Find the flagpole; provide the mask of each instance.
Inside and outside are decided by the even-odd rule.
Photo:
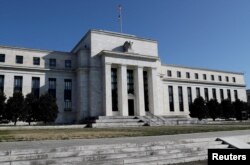
[[[122,6],[120,5],[118,6],[119,12],[119,16],[118,17],[120,25],[120,31],[122,34]]]

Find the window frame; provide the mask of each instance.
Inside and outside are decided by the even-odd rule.
[[[5,54],[0,54],[0,61],[1,63],[5,63]]]
[[[33,57],[33,65],[40,65],[40,57]]]
[[[23,64],[23,56],[19,55],[16,55],[16,64]]]

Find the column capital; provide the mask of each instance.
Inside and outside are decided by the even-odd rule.
[[[121,64],[118,66],[122,67],[120,66],[127,67],[127,65],[125,64]]]
[[[112,65],[112,63],[108,62],[106,62],[105,65]]]
[[[137,66],[137,68],[145,68],[142,66]]]
[[[158,68],[156,67],[151,67],[151,70],[156,70]]]

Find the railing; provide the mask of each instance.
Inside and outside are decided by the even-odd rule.
[[[165,124],[165,120],[161,119],[160,117],[155,115],[148,111],[147,114],[148,115],[152,118],[149,119],[149,124],[152,122],[156,124],[157,125],[162,125],[160,124],[157,122],[156,122],[153,120],[151,119],[158,119],[156,120],[164,124]]]

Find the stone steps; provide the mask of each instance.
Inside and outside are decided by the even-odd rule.
[[[120,127],[140,127],[145,125],[145,123],[141,122],[137,122],[133,123],[135,122],[125,123],[114,123],[110,122],[108,123],[92,123],[91,126],[93,128],[110,128],[117,127],[115,128]]]
[[[98,119],[138,119],[138,117],[136,116],[98,116]]]
[[[99,119],[94,121],[96,122],[94,123],[123,123],[138,122],[143,122],[139,119],[121,119],[123,120],[119,119],[111,119],[113,120],[107,119]]]
[[[197,158],[203,158],[206,154],[208,148],[226,148],[229,146],[224,144],[220,141],[216,141],[210,138],[205,138],[200,140],[192,139],[176,141],[152,142],[138,144],[132,143],[113,144],[95,145],[78,146],[68,147],[63,147],[51,149],[29,149],[23,150],[1,151],[0,154],[0,164],[5,164],[20,165],[30,165],[37,164],[41,165],[54,164],[58,164],[62,165],[67,164],[86,164],[96,165],[105,164],[109,165],[116,164],[166,164],[166,162],[183,161],[191,159],[200,160]]]

